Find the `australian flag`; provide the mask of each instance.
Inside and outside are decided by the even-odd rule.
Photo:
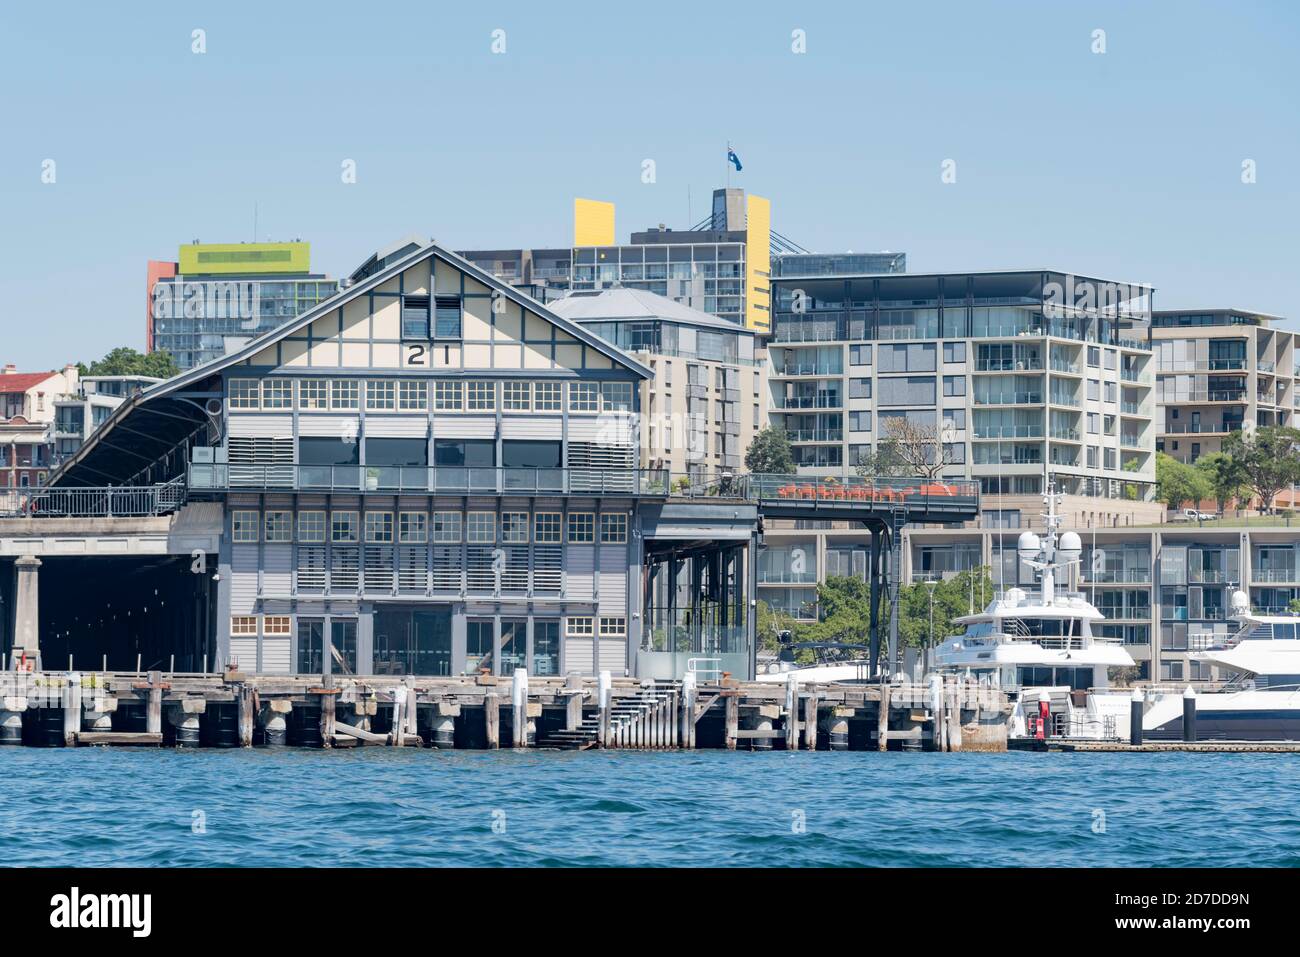
[[[736,171],[741,171],[743,167],[739,158],[733,149],[728,148],[727,157],[728,162],[732,163]]]

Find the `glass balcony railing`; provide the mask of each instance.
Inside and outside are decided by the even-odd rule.
[[[560,494],[579,493],[666,494],[669,476],[666,470],[575,468],[420,467],[274,465],[270,466],[191,463],[187,470],[190,490],[269,489],[317,491],[475,493],[510,495]]]

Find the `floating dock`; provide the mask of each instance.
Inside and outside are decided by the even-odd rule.
[[[1225,740],[1203,741],[1145,741],[1139,745],[1120,741],[1105,741],[1059,738],[1050,738],[1043,740],[1018,738],[1009,740],[1009,750],[1048,752],[1102,753],[1156,753],[1179,752],[1204,753],[1300,753],[1300,742],[1290,741],[1233,741]]]
[[[338,748],[374,746],[452,749],[554,748],[805,750],[1007,750],[1008,702],[1000,690],[953,680],[923,684],[801,684],[797,682],[741,682],[730,678],[667,680],[597,677],[464,676],[460,677],[210,674],[47,672],[0,672],[0,744],[35,746],[140,746],[221,747],[288,746]]]

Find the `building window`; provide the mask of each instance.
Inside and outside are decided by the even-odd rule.
[[[496,516],[495,512],[479,511],[468,512],[466,523],[466,539],[468,543],[491,544],[496,543]]]
[[[230,632],[231,636],[257,636],[257,616],[240,616],[232,616],[231,621]]]
[[[429,312],[430,300],[427,295],[403,295],[402,300],[402,334],[404,339],[427,339],[429,331]]]
[[[462,513],[455,511],[439,511],[433,513],[433,531],[434,541],[441,544],[458,543],[462,541]]]
[[[330,409],[335,410],[349,410],[354,411],[359,409],[360,393],[359,381],[352,379],[330,379]]]
[[[943,376],[943,395],[948,397],[963,396],[966,394],[966,378],[963,376]]]
[[[593,617],[587,616],[569,617],[566,620],[566,634],[570,637],[592,637],[594,634],[594,621]]]
[[[255,510],[237,510],[232,512],[232,541],[239,543],[255,542],[259,541],[259,513]]]
[[[404,511],[399,514],[399,541],[404,544],[422,544],[427,542],[428,522],[426,514],[422,512],[410,512]]]
[[[599,408],[599,392],[597,384],[575,382],[569,384],[569,412],[597,412]]]
[[[460,339],[462,332],[462,301],[460,295],[437,295],[434,300],[435,306],[435,338],[442,339]]]
[[[267,637],[289,637],[291,633],[291,621],[290,616],[268,615],[263,618],[263,635]]]
[[[366,391],[366,404],[368,410],[381,411],[394,411],[396,407],[396,383],[390,380],[375,380],[367,382]]]
[[[368,543],[391,543],[393,539],[393,514],[389,512],[379,512],[367,511],[365,515],[365,538]]]
[[[328,408],[328,384],[326,379],[303,379],[299,387],[299,408],[305,410],[324,410]]]
[[[965,362],[966,358],[966,342],[945,342],[943,345],[943,361],[948,363]]]
[[[503,385],[503,410],[508,411],[529,411],[531,407],[531,382],[506,381]]]
[[[595,517],[593,512],[570,512],[568,516],[568,541],[572,543],[594,543],[595,537]]]
[[[501,517],[501,537],[503,542],[515,544],[527,543],[529,538],[529,514],[525,512],[502,512]]]
[[[557,382],[536,382],[534,386],[534,410],[538,412],[561,412],[561,396],[562,384]]]
[[[621,616],[616,617],[610,616],[602,616],[600,619],[600,637],[623,637],[626,633],[626,618]]]
[[[534,516],[534,541],[539,544],[555,544],[562,542],[561,527],[561,512],[537,512]]]
[[[435,392],[434,405],[435,411],[461,411],[463,407],[463,394],[462,383],[458,381],[437,381],[435,385]]]
[[[331,512],[331,542],[345,544],[358,542],[358,512]]]
[[[399,383],[399,410],[404,411],[427,411],[428,405],[428,382],[421,380],[404,380]]]
[[[321,511],[304,511],[298,513],[298,541],[304,543],[323,543],[325,539],[325,513]]]
[[[467,411],[487,411],[492,412],[496,411],[496,382],[488,380],[477,380],[468,382],[467,393]]]
[[[292,409],[293,389],[293,380],[286,378],[270,378],[262,381],[262,408],[267,409]]]
[[[864,345],[860,344],[850,345],[850,364],[860,366],[870,366],[872,363],[872,346],[869,344]]]
[[[627,515],[623,513],[602,513],[601,518],[601,543],[627,543]]]
[[[265,541],[273,543],[290,542],[292,538],[292,513],[288,511],[267,511],[265,515]]]
[[[620,382],[607,382],[602,385],[605,411],[630,412],[632,408],[632,383]],[[723,373],[724,369],[718,369],[719,373]]]
[[[259,381],[255,379],[231,379],[228,385],[229,407],[233,409],[258,409],[260,405],[259,396]]]

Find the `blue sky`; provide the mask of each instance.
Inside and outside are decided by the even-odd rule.
[[[746,164],[731,182],[773,199],[774,227],[814,251],[903,249],[911,271],[1048,266],[1157,285],[1157,308],[1232,304],[1300,319],[1298,279],[1300,6],[1292,3],[912,2],[802,3],[248,3],[8,4],[0,15],[0,215],[4,224],[0,277],[9,311],[1,357],[29,370],[97,357],[116,345],[143,346],[145,262],[174,258],[178,243],[251,240],[256,201],[261,239],[307,238],[316,270],[342,275],[374,248],[413,232],[456,248],[568,243],[575,194],[617,202],[619,235],[660,222],[682,228],[703,216],[710,190],[723,183],[728,139]],[[191,53],[192,30],[206,30],[207,53]],[[807,53],[790,52],[794,29],[806,31]],[[641,163],[653,158],[658,181],[641,183]],[[40,182],[45,159],[56,160],[56,183]],[[506,53],[490,52],[494,29],[505,30]],[[346,158],[357,163],[357,183],[340,181]],[[940,181],[946,159],[956,161],[956,183]],[[1240,181],[1246,159],[1256,162],[1257,182]],[[1105,30],[1106,53],[1091,52],[1096,29]]]

